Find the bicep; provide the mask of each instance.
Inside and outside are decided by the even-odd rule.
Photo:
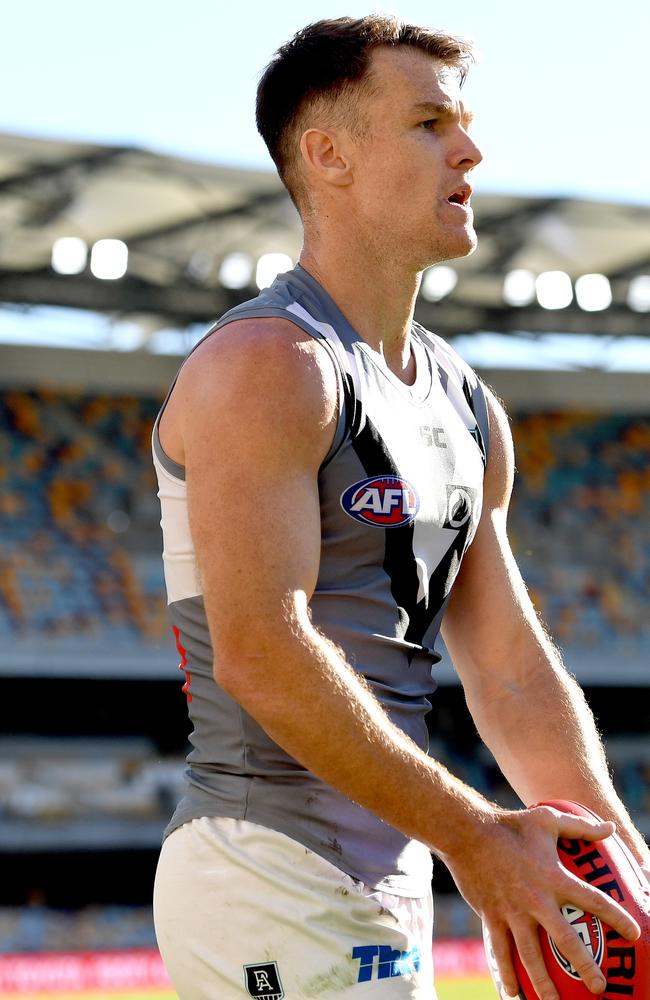
[[[294,615],[304,609],[316,583],[320,553],[320,516],[317,478],[318,468],[332,437],[335,414],[330,376],[314,359],[313,351],[272,339],[258,344],[253,337],[253,344],[219,345],[186,390],[183,426],[189,520],[215,653],[246,655],[257,652],[281,630],[291,628]]]

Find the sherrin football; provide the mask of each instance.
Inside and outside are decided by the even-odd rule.
[[[604,892],[623,906],[639,923],[642,933],[636,942],[627,941],[600,919],[573,906],[563,906],[562,911],[565,919],[572,924],[600,967],[607,980],[607,986],[599,1000],[650,1000],[650,887],[639,865],[618,835],[614,834],[601,841],[572,840],[562,837],[558,842],[558,855],[568,871]],[[596,996],[589,990],[546,932],[540,927],[539,932],[542,951],[549,974],[562,1000],[595,1000]],[[516,950],[513,958],[520,989],[519,1000],[537,1000],[537,995]],[[576,816],[599,819],[592,811],[577,803],[566,800],[551,800],[539,803]],[[508,997],[500,981],[488,933],[484,937],[489,968],[500,998]]]

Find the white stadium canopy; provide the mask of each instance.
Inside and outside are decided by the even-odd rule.
[[[298,216],[275,173],[224,167],[155,154],[146,150],[0,134],[0,303],[62,306],[91,310],[139,323],[144,330],[209,322],[228,307],[254,294],[258,285],[296,260],[302,243]],[[480,244],[475,255],[425,272],[416,318],[444,336],[481,331],[542,333],[555,331],[620,336],[648,335],[650,303],[650,207],[558,198],[516,197],[479,194],[473,199]]]

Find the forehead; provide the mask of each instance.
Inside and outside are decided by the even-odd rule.
[[[415,104],[427,102],[431,103],[450,102],[456,105],[460,102],[460,85],[458,72],[441,61],[412,46],[402,46],[396,47],[380,46],[373,51],[370,64],[370,71],[374,86],[370,108],[385,111],[390,109],[398,113],[409,109]]]

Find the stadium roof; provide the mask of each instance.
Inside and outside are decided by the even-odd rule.
[[[275,173],[224,167],[155,154],[146,150],[0,134],[0,303],[45,304],[89,309],[139,321],[144,329],[209,321],[232,305],[256,293],[252,276],[243,288],[224,288],[223,260],[234,254],[246,254],[253,263],[268,253],[282,253],[296,261],[302,238],[298,217]],[[479,331],[563,332],[620,335],[648,335],[650,300],[629,304],[632,280],[650,272],[650,207],[557,198],[515,197],[479,194],[474,199],[479,251],[432,276],[427,297],[421,292],[416,316],[444,336]],[[59,239],[72,237],[91,250],[101,239],[121,240],[128,248],[128,269],[118,280],[96,277],[84,256],[76,273],[59,273],[53,265],[53,248]],[[563,272],[571,303],[561,308],[542,308],[531,284],[543,272]],[[593,312],[577,303],[575,282],[586,273],[607,277],[612,301]],[[515,270],[524,284],[514,291],[524,304],[515,306],[504,301],[504,277]],[[641,279],[645,299],[650,278]]]

